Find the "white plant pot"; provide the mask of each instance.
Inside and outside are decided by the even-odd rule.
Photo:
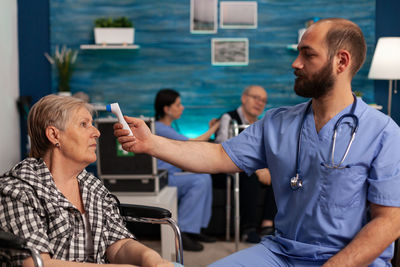
[[[134,37],[135,29],[133,28],[94,28],[95,43],[98,44],[133,44],[134,42]]]
[[[71,92],[69,91],[61,91],[57,93],[59,96],[72,96]]]

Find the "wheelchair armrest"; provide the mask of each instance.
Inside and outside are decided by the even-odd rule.
[[[0,247],[8,249],[25,249],[26,241],[23,239],[11,233],[0,231]]]
[[[136,218],[140,217],[157,219],[170,218],[171,218],[171,212],[166,209],[157,207],[147,206],[142,205],[124,204],[119,204],[118,207],[122,216],[136,217]]]

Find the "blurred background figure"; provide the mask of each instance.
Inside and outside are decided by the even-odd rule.
[[[178,191],[178,223],[182,233],[182,237],[183,249],[191,251],[199,251],[203,250],[203,245],[199,242],[216,242],[214,238],[204,235],[200,230],[207,227],[211,217],[212,193],[212,183],[210,174],[203,174],[183,172],[182,170],[164,161],[158,160],[158,169],[168,169],[168,182],[169,186],[176,186]],[[184,110],[179,93],[171,89],[162,89],[157,93],[154,104],[156,121],[155,126],[156,130],[156,134],[170,139],[187,141],[188,140],[207,141],[214,133],[219,126],[219,122],[212,120],[210,123],[210,128],[203,134],[197,138],[191,139],[179,133],[171,126],[174,121],[180,118]]]
[[[271,182],[271,178],[268,169],[263,169],[255,172],[253,175],[249,176],[244,172],[240,173],[240,222],[241,226],[242,240],[251,243],[258,243],[260,240],[260,236],[271,234],[274,232],[273,222],[276,212],[276,207]],[[232,120],[234,120],[240,125],[249,125],[257,121],[259,117],[263,112],[267,101],[267,93],[263,87],[256,85],[252,85],[245,88],[242,94],[241,99],[242,105],[236,109],[223,114],[220,121],[220,126],[216,134],[215,143],[222,143],[228,139]],[[260,196],[262,190],[265,191],[261,225],[257,219],[257,208]],[[219,179],[226,176],[226,174],[213,175],[213,179]],[[259,234],[257,230],[260,225]]]

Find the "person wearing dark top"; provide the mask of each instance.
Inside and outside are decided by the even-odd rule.
[[[276,212],[276,206],[270,179],[270,174],[268,169],[261,169],[248,176],[245,172],[240,173],[239,187],[240,189],[240,224],[242,240],[249,243],[258,243],[260,240],[260,236],[271,234],[274,232],[273,222]],[[267,93],[263,87],[256,85],[250,85],[244,89],[241,98],[242,105],[236,109],[223,114],[220,120],[220,126],[216,133],[215,143],[221,143],[229,139],[230,126],[233,120],[239,125],[249,125],[257,121],[264,110],[267,100]],[[264,199],[261,225],[257,220],[257,207],[261,192],[264,191]],[[213,175],[213,179],[219,179],[227,174]],[[260,226],[259,233],[257,231]]]

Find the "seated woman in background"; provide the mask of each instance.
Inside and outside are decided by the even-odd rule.
[[[173,266],[173,264],[161,258],[158,253],[136,241],[134,237],[125,227],[121,216],[116,205],[117,201],[104,186],[100,180],[84,170],[88,165],[96,160],[96,141],[101,133],[92,125],[92,106],[76,98],[53,95],[48,95],[39,100],[32,108],[28,117],[28,131],[31,141],[30,157],[24,160],[0,177],[0,229],[14,234],[27,240],[27,245],[40,251],[45,266],[86,266],[85,264],[79,265],[73,262],[111,263],[130,264],[144,266]],[[0,262],[8,262],[13,266],[33,266],[32,260],[27,253],[15,251],[6,255],[0,253]]]
[[[185,173],[180,169],[164,161],[158,160],[158,169],[167,169],[169,177],[169,186],[177,186],[178,194],[178,223],[182,233],[182,237],[183,249],[193,251],[199,251],[203,250],[203,245],[199,242],[213,242],[216,240],[201,233],[201,228],[206,228],[211,218],[212,192],[212,182],[210,174]],[[157,94],[154,102],[156,121],[155,126],[156,134],[167,138],[184,141],[189,140],[207,141],[211,136],[219,127],[219,122],[213,122],[208,131],[196,138],[190,139],[183,135],[179,134],[176,130],[171,127],[172,122],[180,118],[184,108],[181,102],[179,93],[171,89],[162,89]]]

